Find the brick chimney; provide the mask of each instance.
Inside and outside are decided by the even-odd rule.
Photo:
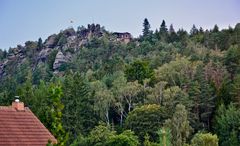
[[[24,105],[24,103],[19,101],[19,97],[17,96],[14,97],[16,98],[14,102],[12,102],[12,108],[16,109],[18,111],[24,111],[25,110]]]

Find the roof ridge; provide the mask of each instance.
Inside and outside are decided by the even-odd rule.
[[[24,107],[24,111],[19,111],[14,108],[11,106],[0,106],[0,134],[0,145],[10,145],[14,144],[21,145],[34,145],[33,142],[38,142],[39,144],[46,145],[49,139],[53,143],[57,143],[57,140],[51,133],[43,124],[31,110],[29,107]],[[13,141],[12,137],[16,137]]]

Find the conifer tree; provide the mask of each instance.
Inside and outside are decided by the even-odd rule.
[[[199,31],[198,30],[194,24],[193,25],[193,26],[191,30],[190,31],[190,35],[192,36],[197,35]]]
[[[164,34],[167,33],[168,30],[166,25],[165,20],[163,20],[160,27],[160,33]]]
[[[212,31],[212,32],[216,33],[219,32],[219,27],[216,25],[214,25],[214,27]]]
[[[97,115],[95,114],[94,109],[94,102],[90,93],[89,85],[87,83],[84,77],[78,73],[74,74],[75,73],[69,73],[65,78],[65,82],[64,80],[63,87],[64,95],[62,100],[65,106],[64,110],[63,111],[63,119],[64,127],[65,127],[67,131],[69,131],[71,138],[74,138],[81,133],[81,134],[85,134],[89,132],[96,124]]]
[[[145,18],[143,24],[143,37],[148,37],[150,34],[150,24],[147,18]]]

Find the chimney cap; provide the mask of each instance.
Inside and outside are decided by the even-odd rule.
[[[15,96],[15,102],[20,102],[19,97],[20,96]]]
[[[24,111],[25,110],[24,105],[23,101],[22,103],[21,101],[20,103],[19,96],[15,96],[15,98],[16,98],[14,102],[12,102],[12,107],[18,111]]]

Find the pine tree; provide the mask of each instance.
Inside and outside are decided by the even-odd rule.
[[[38,39],[37,50],[41,50],[43,47],[42,39],[40,38]]]
[[[173,24],[171,24],[169,28],[169,35],[168,42],[172,42],[177,41],[177,35],[173,27]]]
[[[175,33],[175,31],[173,27],[173,24],[171,24],[169,28],[169,33],[172,34],[170,33]]]
[[[198,116],[204,128],[209,130],[211,128],[210,126],[214,110],[213,112],[214,107],[215,109],[216,103],[216,96],[214,90],[214,89],[207,81],[204,76],[203,69],[200,65],[197,69],[196,73],[195,78],[198,84],[198,90],[200,90],[200,94],[195,95],[195,99],[193,99],[195,103],[195,109],[199,115]]]
[[[212,31],[212,32],[216,33],[219,32],[219,27],[216,25],[214,25],[214,27]]]
[[[199,31],[198,30],[194,24],[193,25],[193,26],[191,30],[190,31],[190,35],[192,36],[197,35]]]
[[[204,31],[202,27],[199,28],[199,33],[202,34],[204,34]]]
[[[238,135],[240,124],[240,111],[232,104],[230,104],[227,108],[223,105],[219,106],[219,107],[216,114],[214,126],[215,133],[218,135],[220,145],[225,146],[239,146],[240,144],[239,140],[237,135]]]
[[[143,37],[148,37],[150,34],[150,24],[147,18],[145,18],[143,24]]]
[[[160,27],[160,33],[163,34],[167,33],[168,30],[166,25],[165,20],[163,20]]]
[[[90,93],[89,85],[88,85],[83,76],[78,73],[71,73],[65,77],[65,82],[64,80],[63,87],[64,95],[62,100],[65,106],[64,110],[63,111],[63,120],[64,126],[70,133],[71,138],[77,138],[75,137],[81,133],[81,134],[85,134],[89,132],[97,123],[96,122],[97,116],[94,111],[94,102]]]

